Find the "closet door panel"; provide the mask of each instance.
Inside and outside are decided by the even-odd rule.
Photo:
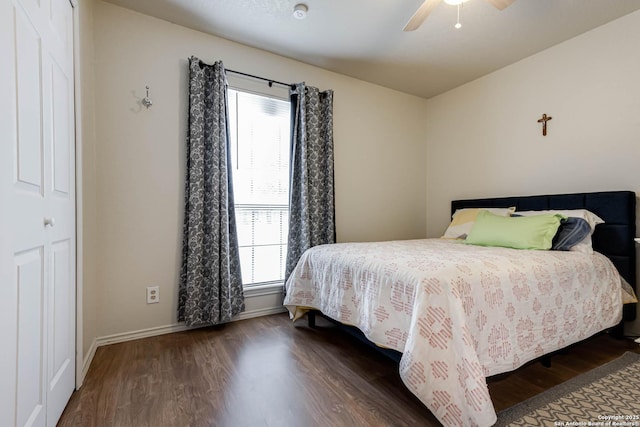
[[[74,261],[75,257],[73,249],[74,243],[69,239],[51,243],[51,270],[49,275],[50,279],[48,335],[48,375],[47,379],[48,395],[47,425],[55,426],[74,389],[75,381],[75,313]]]
[[[0,71],[0,107],[0,133],[3,137],[3,141],[0,145],[0,207],[0,235],[4,237],[0,239],[0,311],[4,326],[0,330],[0,341],[5,346],[0,353],[0,387],[0,425],[12,426],[15,422],[17,376],[16,378],[18,298],[17,267],[13,243],[9,238],[12,232],[13,211],[5,208],[13,203],[13,192],[17,178],[17,120],[16,105],[17,101],[16,62],[16,12],[12,2],[0,0],[0,58],[4,59]],[[30,180],[37,182],[38,178]]]
[[[72,84],[61,68],[56,62],[52,62],[51,70],[52,92],[52,120],[53,124],[52,135],[53,151],[52,196],[57,198],[70,199],[70,193],[71,181],[70,183],[72,165],[69,164],[74,160],[71,157],[73,137],[71,131],[69,120],[70,113],[69,108],[70,102],[69,98],[70,88]]]
[[[17,299],[16,326],[15,370],[13,378],[15,401],[15,426],[44,426],[46,422],[46,377],[47,327],[46,323],[48,291],[47,262],[47,238],[43,221],[46,206],[45,189],[47,153],[44,126],[43,84],[47,81],[42,76],[43,45],[41,35],[34,26],[34,21],[19,7],[13,7],[14,39],[14,53],[13,64],[15,68],[15,135],[12,141],[13,177],[9,239],[12,245],[12,254],[15,267],[13,277]]]
[[[15,255],[15,286],[17,290],[18,300],[17,321],[18,327],[16,359],[17,367],[13,383],[15,387],[16,403],[16,426],[45,426],[46,415],[45,376],[44,355],[46,342],[44,317],[42,308],[46,300],[45,292],[44,247],[40,247],[24,251]]]
[[[17,126],[18,134],[14,142],[16,182],[21,190],[31,192],[43,197],[44,159],[42,133],[42,91],[40,74],[41,70],[41,40],[37,32],[32,26],[27,17],[15,10],[15,35],[17,98]]]
[[[55,220],[55,225],[48,228],[47,233],[50,240],[51,266],[49,277],[50,294],[49,305],[48,387],[47,406],[47,426],[55,426],[75,387],[75,360],[76,354],[75,305],[76,286],[75,277],[76,262],[75,205],[75,157],[73,69],[72,50],[72,8],[68,0],[51,0],[51,12],[48,28],[52,29],[44,62],[48,75],[45,85],[48,89],[45,98],[48,108],[44,120],[50,130],[46,139],[50,139],[50,171],[45,190],[48,215]]]
[[[73,27],[73,10],[69,4],[69,0],[47,0],[50,2],[49,7],[50,11],[49,18],[50,26],[56,39],[56,43],[60,45],[64,51],[64,56],[68,58],[72,58],[73,42],[73,35],[72,31]]]

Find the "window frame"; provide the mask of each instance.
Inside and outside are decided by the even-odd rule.
[[[233,90],[250,94],[277,99],[283,101],[290,103],[289,88],[281,85],[275,84],[269,87],[267,82],[256,81],[255,79],[239,75],[233,75],[227,74],[227,98],[229,94],[228,90]],[[284,279],[261,282],[247,284],[242,283],[244,291],[253,293],[257,292],[266,291],[273,288],[281,288],[284,284]],[[289,203],[287,203],[287,210],[291,209]]]

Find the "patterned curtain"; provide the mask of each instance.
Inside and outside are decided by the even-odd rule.
[[[335,243],[334,171],[333,138],[333,90],[321,92],[316,88],[307,86],[303,83],[298,83],[291,91],[291,97],[293,116],[291,144],[290,193],[290,211],[288,245],[285,275],[285,283],[304,251],[314,246],[322,244]]]
[[[182,264],[179,289],[178,320],[183,321],[189,326],[203,326],[226,322],[245,309],[235,219],[230,162],[227,103],[227,86],[224,67],[221,61],[211,65],[204,64],[198,58],[190,57],[189,62],[190,71],[189,94],[189,112],[184,226]]]

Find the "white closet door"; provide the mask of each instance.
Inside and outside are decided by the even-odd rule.
[[[44,62],[46,79],[51,86],[45,97],[48,121],[52,126],[47,132],[51,170],[46,181],[46,198],[48,206],[45,218],[51,218],[56,223],[48,225],[49,263],[48,325],[47,390],[47,426],[55,426],[75,387],[75,361],[76,281],[75,156],[73,53],[73,11],[69,0],[49,0],[48,26],[52,31],[52,46],[49,52],[49,60]]]
[[[3,320],[0,330],[0,341],[4,347],[0,357],[0,426],[55,426],[74,388],[75,359],[75,157],[73,87],[72,7],[68,0],[0,0],[0,57],[3,63],[0,86],[3,96],[0,100],[0,233],[0,310]]]

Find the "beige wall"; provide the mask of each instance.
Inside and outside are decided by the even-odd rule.
[[[428,101],[428,111],[425,117],[428,123],[427,174],[427,233],[429,237],[440,236],[448,224],[451,199],[465,198],[614,190],[632,190],[640,194],[640,70],[640,11],[631,14]],[[546,138],[541,135],[541,126],[536,121],[544,112],[552,117]]]
[[[85,195],[91,205],[86,210],[96,217],[97,231],[95,239],[97,286],[92,287],[84,309],[92,308],[97,320],[97,336],[103,336],[174,324],[176,320],[176,302],[182,223],[187,86],[187,58],[193,54],[208,62],[222,59],[226,67],[289,82],[305,81],[310,85],[334,90],[334,124],[337,237],[342,241],[418,238],[426,235],[425,107],[425,100],[377,86],[149,17],[103,2],[95,2],[95,111],[97,140],[94,167],[85,178],[90,180],[95,172],[95,193]],[[145,286],[160,285],[160,304],[145,305]],[[145,85],[149,85],[153,106],[147,110],[138,103],[144,95]]]

